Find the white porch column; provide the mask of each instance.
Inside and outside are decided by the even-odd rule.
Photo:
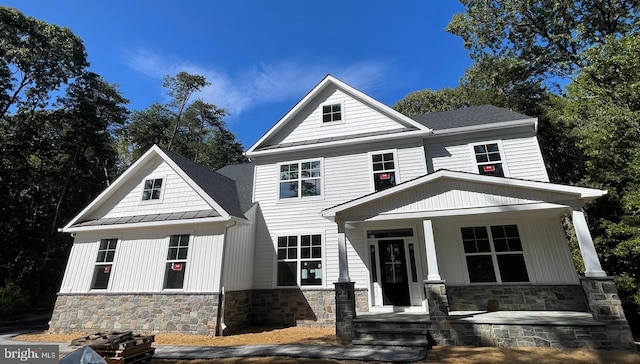
[[[348,262],[346,241],[345,230],[345,225],[343,221],[337,221],[338,227],[338,243],[339,265],[339,276],[338,283],[352,282],[349,276]]]
[[[592,238],[583,212],[578,210],[573,210],[572,216],[573,223],[581,254],[585,267],[585,277],[606,277],[607,275],[603,270],[596,252]]]
[[[427,280],[432,281],[436,280],[437,281],[441,280],[438,267],[436,251],[435,246],[435,238],[434,240],[432,221],[430,220],[423,220],[423,226],[425,238],[425,242],[427,265],[428,272],[427,276]]]

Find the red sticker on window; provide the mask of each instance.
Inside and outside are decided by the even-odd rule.
[[[484,166],[483,167],[483,171],[486,172],[494,172],[495,170],[495,165],[486,165]]]
[[[379,175],[381,181],[382,180],[389,180],[391,177],[392,176],[388,173],[384,173]]]
[[[111,266],[105,266],[104,269],[104,273],[106,274],[110,273],[110,270]]]
[[[183,268],[183,264],[181,263],[172,263],[171,269],[174,271],[181,271]]]

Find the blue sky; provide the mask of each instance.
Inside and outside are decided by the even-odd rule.
[[[225,121],[246,149],[250,146],[327,74],[331,74],[389,106],[416,90],[455,87],[471,62],[460,38],[447,33],[445,29],[453,14],[465,11],[459,2],[453,0],[363,1],[298,1],[271,0],[267,1],[145,0],[128,1],[44,0],[5,0],[2,5],[16,8],[26,15],[69,28],[84,41],[92,71],[101,75],[106,81],[118,85],[122,95],[130,100],[129,110],[142,110],[155,102],[167,102],[162,85],[162,77],[182,71],[205,76],[212,85],[196,96],[230,111]]]

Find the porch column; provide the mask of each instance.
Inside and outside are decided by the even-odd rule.
[[[347,250],[345,232],[345,225],[343,221],[337,221],[338,227],[338,250],[339,258],[339,276],[338,283],[352,282],[349,276],[348,263]]]
[[[579,246],[580,252],[584,262],[585,268],[585,277],[606,277],[607,275],[603,270],[596,252],[592,238],[583,212],[579,210],[573,210],[572,217],[574,227]]]
[[[433,233],[432,220],[423,220],[423,226],[425,238],[425,242],[427,265],[428,274],[427,275],[427,281],[440,281],[441,277],[439,273],[436,251],[435,246],[435,241]]]

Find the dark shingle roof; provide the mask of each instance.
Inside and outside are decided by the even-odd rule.
[[[170,158],[197,184],[217,203],[228,213],[232,216],[238,217],[246,219],[241,208],[235,182],[227,177],[215,172],[188,159],[174,152],[161,148],[164,153]]]
[[[491,105],[483,105],[481,106],[468,107],[448,111],[409,116],[410,118],[434,130],[439,130],[489,124],[517,120],[529,119],[532,117]]]
[[[254,170],[255,164],[251,163],[244,163],[242,164],[228,165],[216,171],[216,172],[225,176],[235,181],[241,207],[243,212],[246,212],[253,204],[252,200],[253,186]]]

